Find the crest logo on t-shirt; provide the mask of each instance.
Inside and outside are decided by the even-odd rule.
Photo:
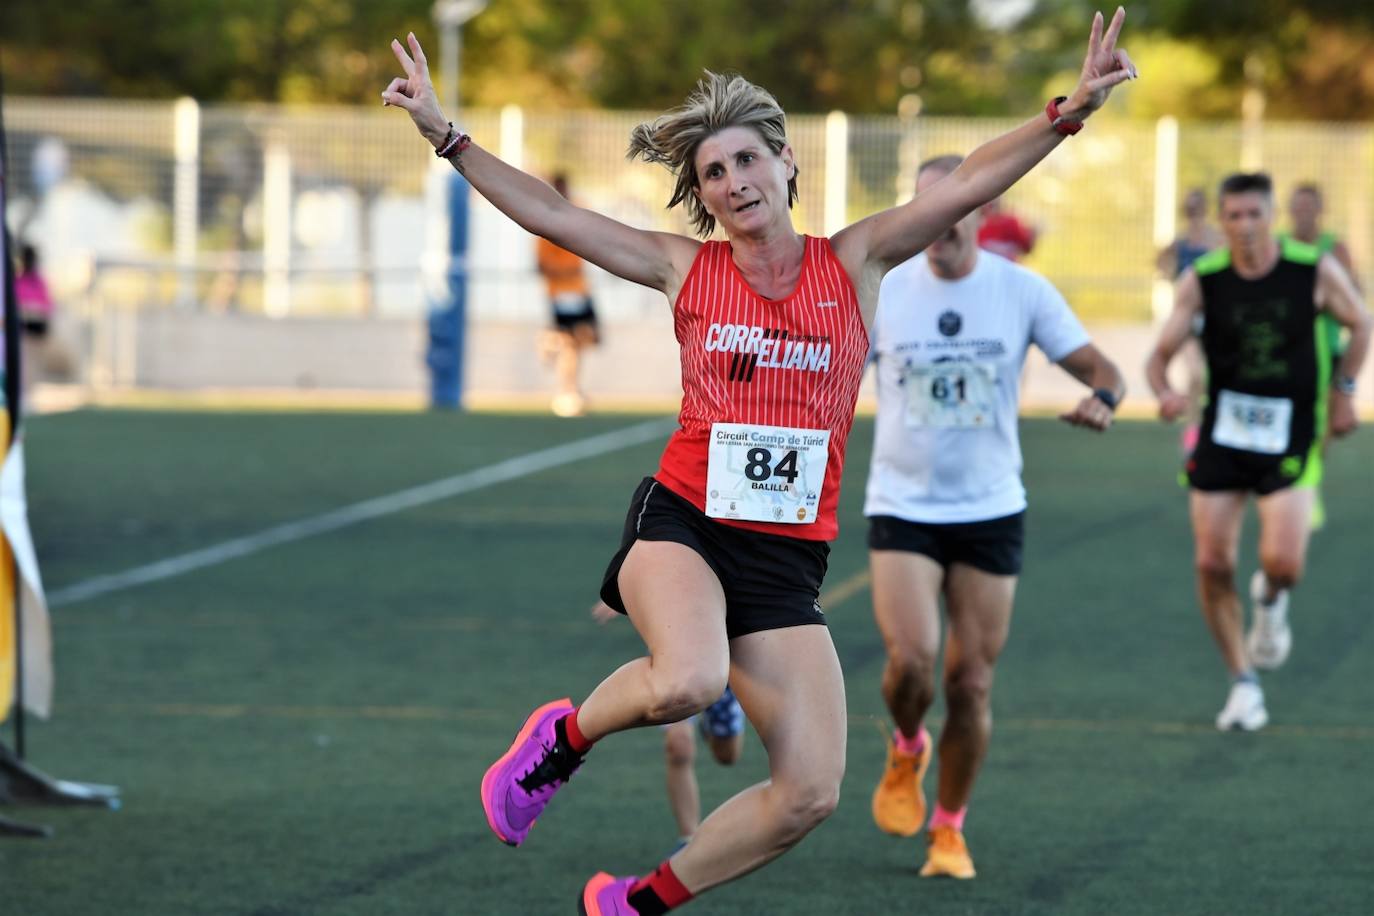
[[[962,325],[962,319],[959,313],[952,310],[947,310],[938,317],[938,329],[940,333],[947,337],[952,337],[956,335],[960,332]]]

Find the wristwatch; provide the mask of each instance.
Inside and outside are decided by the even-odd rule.
[[[1349,396],[1353,396],[1356,392],[1356,379],[1348,375],[1335,375],[1332,380],[1332,387],[1340,393]]]
[[[1093,396],[1103,403],[1114,413],[1118,405],[1119,400],[1115,392],[1108,388],[1098,388],[1093,390]]]

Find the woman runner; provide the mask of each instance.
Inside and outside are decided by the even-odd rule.
[[[1052,100],[1044,113],[981,147],[943,181],[908,203],[857,222],[828,239],[800,235],[790,219],[799,169],[785,133],[785,115],[771,95],[741,78],[707,74],[683,106],[633,131],[629,156],[667,165],[677,178],[670,206],[683,203],[702,238],[720,225],[728,241],[707,241],[635,229],[569,203],[546,184],[485,152],[442,114],[418,39],[391,45],[406,75],[388,84],[382,102],[406,110],[423,137],[496,207],[524,228],[621,277],[661,291],[673,305],[684,393],[679,422],[656,473],[643,481],[631,500],[622,544],[605,575],[602,599],[628,614],[649,652],[614,671],[578,706],[563,698],[537,707],[484,778],[480,794],[489,825],[503,842],[517,845],[597,741],[620,730],[682,720],[721,697],[728,680],[768,753],[771,778],[732,797],[702,822],[691,842],[645,877],[592,876],[578,901],[582,914],[660,914],[763,865],[793,846],[835,808],[844,767],[847,714],[840,666],[817,600],[836,523],[841,467],[868,344],[857,288],[917,253],[971,211],[1004,192],[1105,102],[1113,86],[1137,75],[1125,51],[1115,46],[1125,13],[1119,8],[1109,26],[1096,14],[1080,79],[1070,96]]]

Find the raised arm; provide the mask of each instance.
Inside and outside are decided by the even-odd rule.
[[[1352,278],[1335,258],[1328,255],[1320,258],[1315,296],[1317,305],[1350,331],[1348,345],[1336,368],[1329,413],[1329,427],[1333,435],[1342,436],[1352,432],[1358,424],[1353,387],[1368,352],[1372,327],[1374,323]]]
[[[479,193],[514,222],[620,277],[674,295],[688,269],[700,243],[674,234],[639,230],[568,202],[545,182],[511,166],[476,145],[470,144],[449,159]],[[440,108],[422,48],[413,32],[407,36],[409,52],[395,39],[391,47],[407,76],[393,79],[382,94],[383,104],[405,109],[418,130],[437,151],[452,136],[450,123]]]
[[[878,213],[840,231],[831,243],[853,279],[859,277],[867,266],[875,263],[884,271],[918,253],[971,211],[1002,194],[1046,156],[1065,138],[1043,112],[1014,130],[978,147],[955,171],[906,204]],[[1104,104],[1113,87],[1138,75],[1125,50],[1115,46],[1126,13],[1119,7],[1105,33],[1101,12],[1094,16],[1088,48],[1080,78],[1072,94],[1058,106],[1062,122],[1080,122]]]
[[[1202,306],[1202,295],[1200,283],[1194,270],[1189,267],[1175,284],[1175,306],[1161,330],[1160,336],[1146,363],[1145,371],[1148,384],[1158,400],[1161,420],[1172,421],[1186,413],[1190,405],[1188,397],[1172,389],[1167,378],[1168,364],[1192,334],[1195,320]]]

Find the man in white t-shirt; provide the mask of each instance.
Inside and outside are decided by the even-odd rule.
[[[976,241],[979,217],[975,211],[920,255],[892,269],[882,281],[873,332],[878,378],[878,416],[864,512],[870,521],[869,546],[875,616],[889,652],[881,688],[896,725],[885,773],[873,797],[873,817],[882,831],[908,837],[919,832],[927,810],[921,782],[932,755],[932,739],[921,723],[934,699],[942,594],[950,625],[943,680],[948,715],[940,739],[938,800],[930,822],[927,860],[920,874],[971,878],[976,874],[961,831],[969,797],[988,744],[991,727],[989,699],[995,663],[1007,637],[1022,550],[1025,493],[1020,476],[1022,461],[1017,431],[1019,382],[1028,347],[1032,343],[1092,391],[1061,419],[1099,432],[1108,428],[1125,387],[1119,370],[1097,350],[1061,295],[1045,279],[997,255],[979,251]],[[925,162],[918,173],[918,194],[955,171],[962,157],[946,156]]]

